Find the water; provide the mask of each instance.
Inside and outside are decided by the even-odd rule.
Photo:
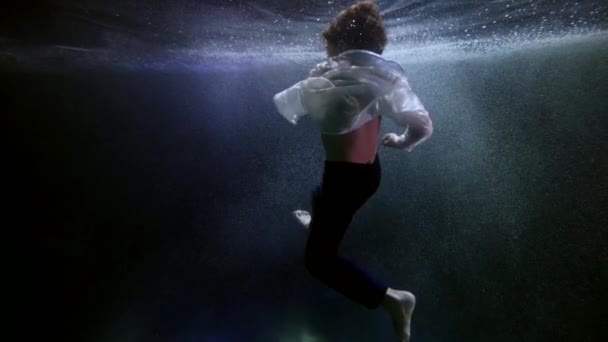
[[[12,23],[2,41],[0,93],[8,122],[8,214],[29,237],[17,257],[16,277],[36,286],[14,315],[32,325],[20,332],[24,340],[36,333],[71,341],[393,341],[388,315],[364,309],[321,285],[302,266],[306,235],[289,216],[292,209],[308,207],[309,191],[319,183],[324,155],[312,123],[305,119],[293,127],[274,110],[271,95],[298,81],[323,54],[314,36],[345,1],[306,2],[206,1],[206,5],[145,2],[113,4],[62,1],[44,4],[18,18],[54,18],[43,32],[17,30],[20,24]],[[600,341],[605,334],[607,267],[607,182],[608,36],[605,31],[606,5],[598,2],[426,2],[379,2],[393,35],[385,56],[400,61],[435,122],[434,136],[410,154],[382,149],[383,180],[379,190],[357,214],[340,250],[392,286],[411,290],[419,297],[413,324],[413,341]],[[538,12],[514,23],[500,18],[534,8]],[[302,37],[293,46],[281,44],[279,33],[287,37]],[[384,121],[381,134],[397,130],[390,121]],[[574,10],[577,25],[567,25]],[[494,21],[502,25],[484,34]],[[146,19],[158,25],[142,26]]]

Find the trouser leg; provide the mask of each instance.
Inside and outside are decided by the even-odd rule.
[[[305,264],[308,271],[315,277],[328,286],[370,309],[378,307],[382,301],[388,287],[373,277],[350,260],[338,255],[339,245],[352,219],[352,214],[347,212],[346,203],[331,203],[331,210],[328,202],[329,198],[322,198],[319,188],[313,194],[313,202],[312,219],[309,229],[309,234],[305,254]],[[355,211],[361,206],[357,202]]]

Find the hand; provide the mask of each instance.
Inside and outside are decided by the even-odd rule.
[[[382,142],[384,146],[386,146],[404,150],[408,152],[412,152],[413,150],[421,141],[414,136],[409,134],[410,133],[405,133],[400,136],[394,133],[388,133],[383,137]]]
[[[403,149],[403,144],[405,140],[405,138],[394,133],[387,133],[382,139],[382,144],[385,146],[401,149]]]

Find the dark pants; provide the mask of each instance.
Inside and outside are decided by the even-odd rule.
[[[388,287],[371,276],[352,262],[338,255],[339,245],[355,213],[376,191],[380,183],[381,175],[381,168],[378,154],[375,159],[373,164],[362,164],[346,162],[325,161],[322,184],[312,192],[312,204],[310,230],[305,253],[305,264],[308,271],[326,285],[370,309],[376,308],[381,304]]]

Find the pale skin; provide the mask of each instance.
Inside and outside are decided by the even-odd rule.
[[[341,135],[321,135],[327,160],[346,161],[356,163],[369,163],[374,161],[377,152],[376,143],[377,145],[380,123],[380,118],[376,117],[354,131]],[[392,320],[398,342],[410,342],[410,337],[412,316],[416,303],[416,298],[411,292],[388,288],[381,306],[388,312]],[[419,139],[419,134],[414,130],[406,134],[398,135],[394,133],[387,133],[382,139],[383,146],[411,152]],[[303,227],[307,230],[312,218],[308,211],[302,210],[296,210],[292,213]],[[347,102],[353,102],[346,99]]]

